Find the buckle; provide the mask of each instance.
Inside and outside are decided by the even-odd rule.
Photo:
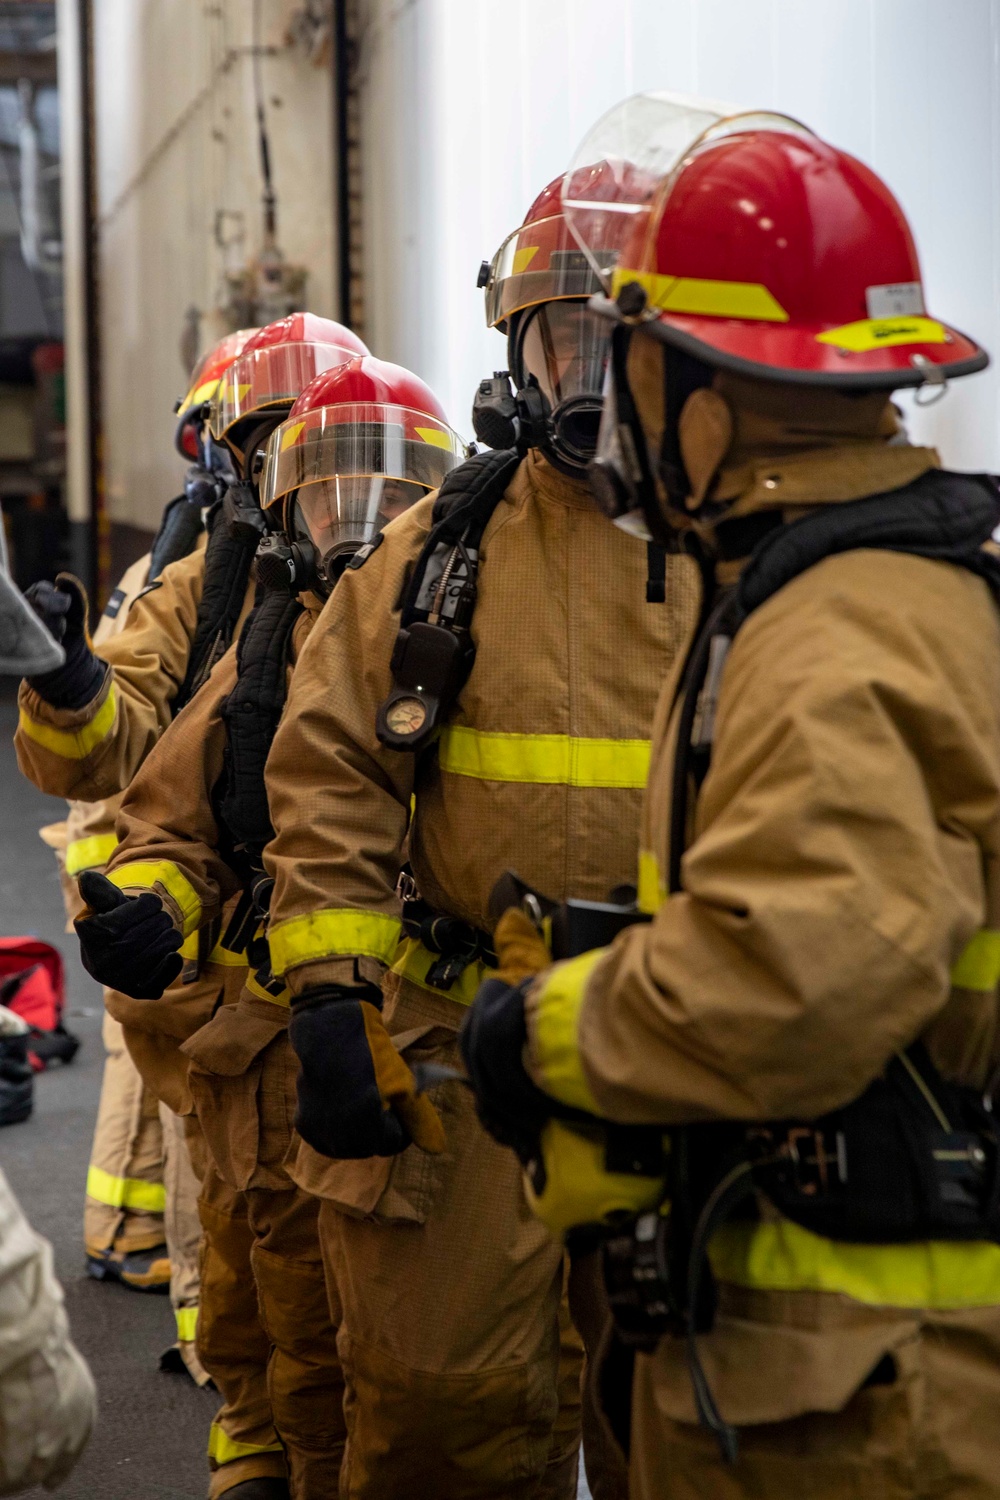
[[[420,899],[418,886],[410,870],[405,868],[400,871],[395,888],[395,895],[404,903]]]

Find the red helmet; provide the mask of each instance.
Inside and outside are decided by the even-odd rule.
[[[340,323],[309,313],[294,313],[261,329],[247,342],[238,359],[230,366],[213,399],[210,421],[211,433],[218,440],[224,438],[231,448],[240,452],[252,426],[268,411],[278,415],[287,410],[306,384],[318,374],[368,352],[363,340]]]
[[[291,538],[307,539],[315,550],[322,578],[329,586],[336,572],[330,566],[375,537],[385,524],[441,483],[448,472],[464,460],[466,446],[448,424],[440,403],[425,383],[403,367],[365,355],[317,375],[298,395],[285,421],[271,434],[260,488],[263,507],[284,506],[285,529]]]
[[[789,120],[761,115],[731,118],[706,131],[661,183],[648,209],[634,215],[611,281],[612,296],[636,282],[645,294],[645,329],[706,362],[761,377],[819,385],[892,389],[974,372],[987,365],[988,355],[968,337],[927,315],[917,253],[906,217],[892,193],[871,169]],[[629,302],[627,293],[619,309],[636,315]]]
[[[193,461],[199,461],[199,439],[203,407],[215,396],[221,378],[247,345],[261,330],[253,328],[239,330],[226,336],[203,356],[194,369],[187,392],[179,401],[176,409],[178,416],[175,443],[180,453]]]

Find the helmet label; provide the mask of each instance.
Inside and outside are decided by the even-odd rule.
[[[866,308],[869,319],[875,320],[914,316],[918,317],[924,315],[925,307],[921,282],[912,282],[870,286],[866,290]]]

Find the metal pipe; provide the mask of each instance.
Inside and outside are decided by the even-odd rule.
[[[340,321],[349,327],[351,316],[352,251],[351,240],[348,122],[348,100],[350,81],[350,64],[347,13],[348,0],[334,0],[334,46],[333,50],[335,138],[335,185],[338,307]]]

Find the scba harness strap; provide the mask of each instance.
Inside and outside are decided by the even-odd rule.
[[[251,486],[241,482],[231,486],[222,502],[210,511],[203,586],[186,674],[172,706],[175,715],[187,704],[231,644],[248,586],[255,553],[263,528],[263,517]]]
[[[470,630],[477,594],[477,579],[483,534],[524,456],[517,449],[478,453],[446,476],[434,504],[431,528],[411,574],[402,599],[400,628],[391,660],[394,687],[377,713],[376,730],[379,740],[390,749],[415,753],[427,747],[454,705],[471,672],[475,656]],[[647,602],[664,604],[666,596],[666,561],[664,549],[652,543],[648,548]]]
[[[262,852],[274,834],[268,803],[264,772],[267,759],[287,697],[287,669],[294,626],[305,608],[289,591],[257,583],[254,606],[241,632],[237,649],[237,683],[219,707],[226,732],[223,772],[214,794],[216,814],[227,841],[227,858],[246,880],[253,880],[263,869]]]
[[[700,1419],[716,1434],[725,1459],[736,1457],[736,1433],[719,1414],[698,1355],[696,1335],[711,1328],[715,1311],[707,1246],[716,1230],[734,1215],[753,1213],[754,1194],[762,1191],[786,1218],[829,1240],[880,1245],[936,1240],[1000,1240],[1000,1131],[990,1103],[974,1089],[946,1083],[919,1041],[890,1060],[885,1072],[849,1105],[814,1120],[769,1121],[756,1125],[691,1126],[672,1130],[665,1197],[671,1213],[643,1216],[629,1235],[612,1237],[605,1246],[606,1279],[621,1337],[635,1347],[651,1348],[665,1331],[684,1335]],[[688,839],[690,800],[709,770],[723,669],[734,636],[751,613],[801,573],[832,555],[858,549],[890,550],[961,566],[984,578],[1000,604],[1000,559],[985,546],[1000,521],[1000,495],[993,479],[934,470],[899,490],[815,511],[789,524],[774,526],[756,544],[736,586],[718,597],[691,649],[679,694],[678,747],[671,790],[668,891],[682,890],[681,863]]]

